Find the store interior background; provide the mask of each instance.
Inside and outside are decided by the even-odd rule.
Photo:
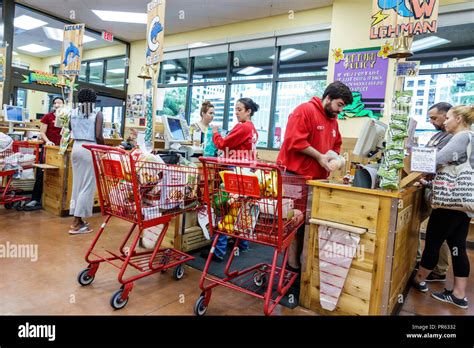
[[[331,53],[334,48],[348,49],[381,45],[387,40],[369,40],[368,29],[361,18],[369,17],[370,0],[300,1],[255,4],[251,1],[221,2],[216,0],[198,4],[187,1],[169,1],[166,8],[165,51],[159,82],[160,95],[164,100],[163,109],[158,114],[183,114],[191,122],[199,120],[199,105],[206,99],[216,104],[215,123],[229,130],[237,123],[232,113],[235,100],[243,96],[251,97],[262,107],[253,120],[259,132],[260,157],[271,160],[276,158],[277,150],[281,145],[288,116],[294,108],[314,95],[321,95],[327,83],[332,81],[334,61]],[[446,101],[456,104],[473,102],[474,72],[473,3],[467,0],[441,0],[438,33],[416,37],[414,45],[415,56],[411,59],[421,60],[421,75],[405,81],[405,89],[414,89],[413,107],[419,133],[425,139],[433,128],[426,119],[428,106],[439,101]],[[143,80],[136,78],[145,62],[145,24],[103,22],[89,11],[95,8],[92,0],[73,5],[76,22],[84,22],[99,32],[86,31],[83,61],[78,82],[100,87],[99,95],[107,96],[101,106],[107,122],[124,123],[125,128],[141,129],[137,120],[125,118],[125,96],[144,93]],[[58,4],[52,1],[21,0],[16,6],[16,18],[23,14],[48,23],[31,31],[15,28],[12,62],[14,67],[51,72],[57,72],[61,42],[57,31],[65,24],[56,18],[51,18],[47,12],[67,19],[71,14],[71,8],[65,3]],[[46,113],[49,105],[47,95],[25,86],[16,90],[18,100],[35,113]],[[343,138],[357,138],[364,119],[350,119],[339,122]],[[393,61],[391,61],[387,80],[386,99],[383,121],[387,121],[390,110],[389,100],[393,90]],[[121,10],[138,12],[146,7],[146,1],[118,4]],[[24,46],[32,43],[47,46],[50,50],[34,53],[26,51]],[[106,42],[100,38],[100,30],[107,30],[115,35],[115,42]],[[44,14],[22,6],[34,6]]]

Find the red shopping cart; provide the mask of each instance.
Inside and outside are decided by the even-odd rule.
[[[231,161],[214,158],[200,158],[203,164],[204,186],[204,195],[210,220],[210,232],[215,235],[200,281],[201,294],[194,305],[195,315],[204,315],[207,310],[213,288],[220,285],[260,298],[264,300],[264,314],[270,315],[278,303],[285,295],[297,277],[297,274],[286,269],[288,254],[288,248],[298,228],[305,223],[306,206],[308,193],[306,183],[306,178],[285,173],[276,165],[260,163],[244,163],[240,161]],[[272,264],[261,263],[239,270],[231,270],[232,263],[238,252],[238,244],[243,240],[263,244],[274,248]],[[236,238],[234,248],[225,267],[225,277],[221,279],[208,274],[212,258],[218,239],[222,235]],[[283,255],[281,266],[277,266],[279,255]]]
[[[198,168],[142,161],[132,154],[119,148],[100,145],[82,145],[92,153],[97,185],[102,213],[106,217],[90,246],[85,257],[88,266],[78,274],[78,282],[84,286],[92,283],[100,263],[106,262],[119,269],[118,280],[122,285],[111,297],[110,304],[115,309],[122,309],[127,303],[135,280],[175,267],[173,276],[178,281],[184,276],[184,263],[194,258],[180,251],[169,248],[161,248],[161,244],[166,233],[170,220],[175,216],[184,212],[198,208],[200,193]],[[117,250],[109,248],[99,251],[98,242],[104,233],[105,228],[112,216],[128,221],[133,224]],[[152,251],[136,251],[143,229],[164,225]],[[135,270],[134,274],[125,274],[127,270]]]
[[[16,206],[22,202],[27,200],[30,198],[24,196],[18,195],[23,190],[11,187],[15,175],[20,171],[33,168],[33,164],[38,163],[39,155],[39,145],[29,143],[26,141],[13,141],[12,145],[8,148],[0,152],[0,205],[4,205],[6,209],[10,209]]]

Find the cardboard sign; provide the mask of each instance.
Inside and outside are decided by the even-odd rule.
[[[85,24],[73,24],[71,25],[65,25],[64,30],[64,36],[62,48],[61,63],[58,75],[67,75],[71,76],[80,74],[82,55],[83,41],[83,37],[85,28]]]
[[[146,64],[149,65],[157,64],[162,61],[163,53],[164,31],[165,4],[165,0],[154,0],[147,5],[148,20],[146,36],[147,45],[146,58]]]
[[[437,149],[434,147],[413,147],[411,157],[411,171],[413,172],[432,173],[436,173],[436,159]]]
[[[394,38],[402,35],[406,36],[433,33],[437,32],[437,25],[439,0],[372,0],[372,11],[370,31],[370,39],[381,39]]]

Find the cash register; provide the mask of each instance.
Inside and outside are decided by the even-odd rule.
[[[166,115],[162,117],[165,133],[165,148],[170,149],[177,150],[181,152],[186,152],[188,158],[195,157],[202,155],[203,151],[202,147],[193,145],[190,133],[189,126],[184,118],[176,116],[168,116]]]

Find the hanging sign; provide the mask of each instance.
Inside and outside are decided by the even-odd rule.
[[[396,65],[396,76],[403,76],[408,77],[417,76],[419,72],[420,61],[406,61],[404,62],[397,62]]]
[[[372,11],[370,31],[370,39],[377,39],[394,38],[402,35],[407,36],[424,34],[429,33],[435,33],[437,29],[439,0],[372,0]]]
[[[85,24],[73,24],[71,25],[65,25],[64,30],[64,36],[62,48],[61,65],[58,74],[61,75],[79,75],[80,73],[82,56],[83,41],[83,37],[85,28]]]
[[[334,81],[339,81],[347,85],[353,93],[353,103],[345,107],[339,115],[340,119],[359,117],[369,117],[377,119],[381,117],[384,103],[388,65],[388,60],[387,55],[391,48],[389,43],[381,47],[377,47],[347,50],[337,49],[333,50],[333,55],[335,62],[334,77]]]
[[[22,83],[28,84],[32,84],[34,83],[43,85],[47,85],[59,87],[62,87],[59,76],[49,73],[41,71],[36,71],[36,70],[32,72],[31,72],[27,75],[22,75],[24,79]],[[66,79],[65,83],[69,86],[70,84],[70,80]],[[78,86],[78,83],[73,86]]]
[[[155,0],[147,5],[148,20],[146,36],[147,45],[146,58],[146,64],[151,65],[156,64],[162,61],[163,52],[164,32],[165,3],[165,0]]]
[[[113,34],[106,31],[104,31],[103,30],[102,35],[103,40],[110,42],[113,42]]]

